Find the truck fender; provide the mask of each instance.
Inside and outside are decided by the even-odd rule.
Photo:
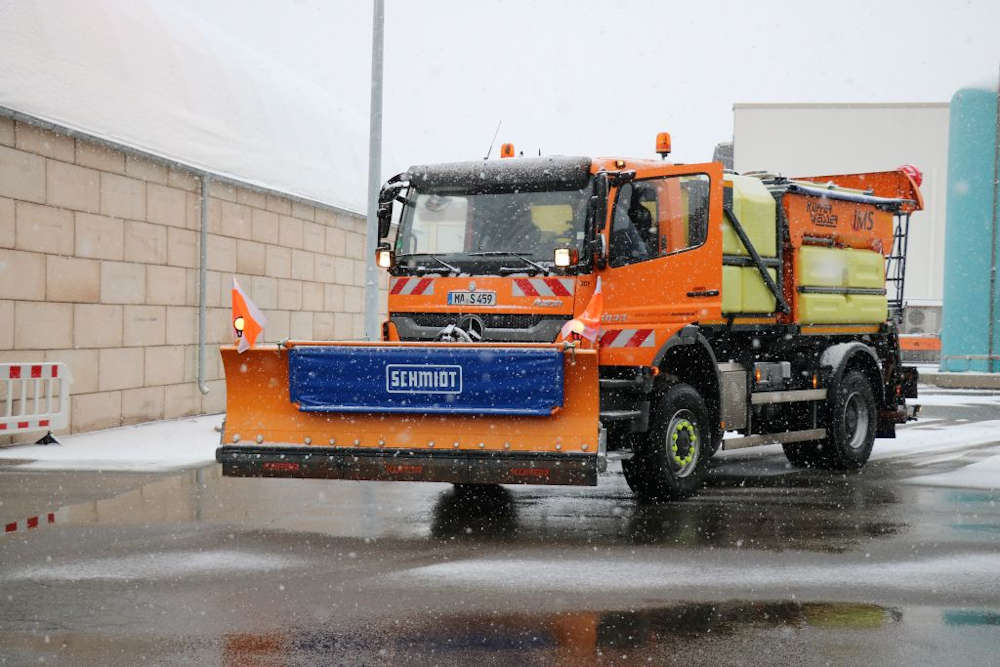
[[[657,367],[661,367],[669,351],[674,348],[682,346],[696,346],[698,354],[704,354],[714,374],[712,378],[706,378],[700,382],[691,380],[691,384],[702,394],[702,398],[717,412],[719,405],[719,389],[721,385],[721,377],[714,351],[708,341],[700,332],[697,325],[686,325],[675,333],[660,347],[655,356],[652,365]]]
[[[694,325],[686,325],[676,332],[660,347],[655,356],[652,363],[653,366],[659,366],[670,349],[678,346],[695,345],[700,345],[711,359],[713,366],[716,362],[714,352],[707,340],[700,332],[698,326]]]
[[[824,350],[820,357],[819,363],[821,368],[831,368],[829,379],[831,387],[839,383],[844,374],[849,363],[854,359],[858,359],[873,385],[873,390],[880,405],[884,403],[884,389],[878,357],[874,350],[869,346],[857,341],[834,344]]]

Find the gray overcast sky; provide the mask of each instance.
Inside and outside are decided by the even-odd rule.
[[[499,119],[504,122],[498,142],[510,141],[526,153],[652,156],[655,133],[664,129],[673,133],[675,161],[709,160],[714,145],[731,137],[734,102],[804,102],[947,101],[959,87],[995,78],[1000,59],[1000,0],[941,1],[725,2],[718,0],[668,1],[386,0],[384,175],[416,163],[481,158]],[[0,0],[0,60],[14,65],[0,70],[0,104],[220,172],[359,210],[365,208],[372,2],[347,0]]]
[[[958,87],[993,76],[1000,62],[1000,2],[855,2],[818,3],[689,1],[549,2],[479,0],[475,2],[406,2],[386,0],[386,59],[385,138],[392,162],[405,163],[482,157],[498,120],[503,119],[500,139],[514,142],[524,152],[651,155],[656,131],[671,131],[677,161],[709,160],[714,143],[730,138],[734,102],[816,102],[947,101]]]

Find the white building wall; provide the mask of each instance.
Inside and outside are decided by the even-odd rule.
[[[201,2],[194,0],[21,0],[0,5],[0,105],[65,127],[250,184],[296,195],[356,213],[367,209],[369,24],[359,24],[353,9],[327,3]],[[305,58],[341,60],[340,67],[321,68],[294,56],[305,53]],[[391,146],[384,147],[383,165],[398,165]],[[316,43],[315,53],[302,50],[302,44]]]
[[[912,216],[905,298],[911,305],[941,305],[944,258],[948,125],[948,103],[850,104],[734,104],[734,167],[739,172],[764,170],[792,177],[797,176],[890,170],[904,164],[914,164],[925,174],[922,189],[926,209]]]

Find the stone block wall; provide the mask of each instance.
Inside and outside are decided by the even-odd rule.
[[[198,175],[120,150],[0,117],[0,362],[64,361],[73,372],[71,426],[72,432],[225,410],[225,388],[217,347],[230,341],[230,292],[233,275],[269,319],[262,336],[267,343],[285,339],[350,339],[362,336],[365,223],[363,216],[226,181],[211,181],[208,200],[206,381],[212,391],[203,396],[196,387],[197,365],[201,184]]]

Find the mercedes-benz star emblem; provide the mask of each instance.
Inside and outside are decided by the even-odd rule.
[[[485,326],[482,319],[473,315],[464,315],[458,319],[456,326],[468,333],[473,340],[479,341],[483,340],[485,330]]]

